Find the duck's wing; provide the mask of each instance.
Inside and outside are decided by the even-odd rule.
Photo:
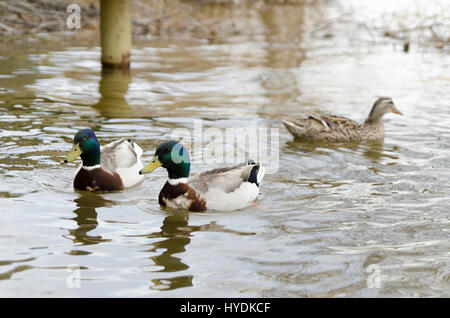
[[[340,116],[332,115],[327,115],[309,114],[306,118],[300,119],[286,120],[288,119],[282,119],[283,122],[287,121],[304,128],[307,129],[319,131],[326,131],[343,129],[352,128],[359,129],[363,126],[361,124],[348,118]]]
[[[324,129],[334,130],[347,129],[352,129],[357,130],[362,128],[361,124],[348,118],[339,116],[331,115],[322,116],[310,115],[309,118],[311,120],[315,120],[316,122],[320,122],[324,127]]]
[[[140,158],[142,154],[142,149],[135,143],[129,139],[123,138],[118,140],[101,147],[101,166],[105,169],[111,171],[115,171],[121,168],[130,168],[136,166],[140,162],[141,162]]]
[[[345,117],[330,115],[323,115],[311,114],[306,117],[299,119],[281,119],[281,120],[288,130],[292,134],[296,137],[314,140],[341,139],[339,138],[346,139],[348,134],[352,132],[360,131],[362,125],[357,122]]]
[[[227,193],[233,192],[240,187],[243,183],[247,182],[256,184],[258,186],[264,175],[264,170],[261,164],[250,161],[248,163],[236,165],[231,167],[221,168],[207,171],[189,178],[189,185],[202,195],[213,189],[219,189]]]

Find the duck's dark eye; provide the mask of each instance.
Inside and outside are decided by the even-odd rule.
[[[85,141],[89,138],[86,137],[84,137],[83,140]]]

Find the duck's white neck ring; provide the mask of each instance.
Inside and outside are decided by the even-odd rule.
[[[177,179],[168,179],[168,183],[172,185],[176,185],[182,183],[187,183],[188,179],[189,178],[179,178]]]
[[[87,170],[91,170],[96,169],[101,167],[101,165],[99,164],[92,166],[84,166],[83,164],[82,168]]]

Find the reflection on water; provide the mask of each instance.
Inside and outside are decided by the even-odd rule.
[[[91,43],[74,38],[70,45],[61,47],[58,36],[52,35],[41,49],[17,43],[7,48],[1,46],[0,84],[0,295],[39,296],[55,295],[96,297],[101,296],[251,297],[348,296],[448,296],[449,259],[448,254],[450,139],[450,124],[448,78],[450,58],[441,51],[411,51],[407,54],[381,38],[369,48],[347,24],[339,22],[337,7],[321,1],[301,7],[288,6],[263,7],[258,10],[197,6],[207,16],[227,16],[247,26],[224,41],[139,40],[134,43],[131,74],[116,70],[101,71],[96,37]],[[93,127],[102,145],[122,137],[132,138],[144,149],[144,161],[149,159],[160,142],[170,137],[174,128],[193,127],[193,120],[203,120],[205,129],[250,126],[278,128],[280,133],[279,171],[265,176],[257,206],[228,213],[182,213],[160,208],[157,197],[167,175],[162,169],[146,176],[142,185],[124,191],[96,194],[72,190],[75,165],[61,165],[61,160],[69,149],[75,132],[82,127]],[[306,112],[332,113],[363,121],[369,104],[379,95],[390,95],[401,107],[404,117],[394,119],[386,118],[386,136],[383,143],[317,143],[294,140],[279,121],[279,117],[294,117]],[[68,289],[66,266],[76,264],[83,268],[81,290]],[[377,265],[381,273],[381,288],[368,288],[367,281],[370,265]],[[193,174],[219,165],[192,166]],[[356,7],[355,15],[363,18],[366,10]]]
[[[400,158],[395,154],[397,150],[395,146],[388,147],[383,145],[385,144],[381,141],[368,141],[361,149],[362,154],[367,158],[376,163],[382,163],[383,158],[387,158],[391,159],[390,162],[394,162]]]
[[[125,96],[128,90],[131,79],[130,70],[106,69],[102,69],[101,74],[101,78],[99,84],[99,92],[101,96],[99,100],[93,107],[99,111],[101,115],[107,118],[125,118],[132,117],[131,108],[127,102]]]
[[[150,258],[159,269],[151,272],[160,273],[174,273],[174,275],[167,276],[164,274],[164,278],[158,278],[152,279],[151,289],[162,290],[169,290],[192,286],[193,275],[181,275],[178,273],[186,270],[190,267],[181,257],[176,255],[185,252],[191,240],[193,233],[202,231],[203,232],[229,233],[235,235],[242,236],[253,235],[256,233],[238,231],[230,229],[222,225],[218,224],[214,221],[210,223],[201,225],[189,225],[189,215],[184,212],[176,211],[178,212],[170,212],[164,219],[159,231],[153,232],[149,234],[139,236],[149,238],[153,242],[144,246],[151,246],[143,251],[148,253],[157,254]],[[162,240],[153,241],[158,238],[162,238]]]
[[[87,192],[88,191],[77,191],[80,196],[73,201],[76,203],[77,208],[72,212],[77,215],[72,220],[76,221],[77,228],[73,229],[69,229],[69,235],[64,235],[73,241],[77,247],[77,245],[84,245],[97,244],[101,242],[110,241],[103,239],[101,235],[92,236],[87,233],[96,229],[98,225],[97,216],[98,215],[96,209],[103,207],[111,206],[115,203],[113,201],[105,200],[100,194]]]
[[[338,142],[338,143],[326,141],[320,141],[298,140],[295,138],[291,141],[286,142],[286,148],[296,152],[303,152],[307,153],[310,152],[316,154],[326,154],[331,149],[338,151],[351,153],[354,152],[359,153],[375,163],[382,163],[384,158],[388,158],[392,160],[398,159],[398,156],[394,155],[396,147],[387,147],[382,140],[373,141],[349,142]]]
[[[188,226],[189,215],[181,214],[173,214],[165,217],[160,231],[149,234],[147,238],[153,238],[157,237],[164,238],[163,240],[153,243],[151,248],[146,251],[149,252],[157,252],[163,250],[161,254],[151,257],[155,264],[162,267],[161,272],[180,272],[190,267],[182,262],[180,258],[173,255],[185,251],[187,246],[191,240],[189,237],[192,232],[198,230],[198,228]],[[193,275],[181,275],[163,279],[153,279],[152,281],[154,285],[152,288],[159,289],[171,289],[192,286]]]

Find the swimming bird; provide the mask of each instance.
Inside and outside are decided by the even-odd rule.
[[[390,112],[401,115],[403,114],[396,108],[391,97],[380,97],[375,102],[366,120],[361,124],[348,118],[331,115],[310,115],[306,118],[290,120],[286,119],[280,119],[291,134],[297,138],[314,141],[328,141],[332,142],[347,141],[378,140],[384,138],[385,133],[382,119],[384,115]]]
[[[74,188],[81,190],[94,191],[107,191],[122,190],[136,185],[142,181],[144,176],[138,175],[143,166],[141,159],[142,149],[135,143],[128,139],[122,138],[118,140],[101,147],[97,139],[95,134],[91,129],[87,128],[77,132],[73,140],[73,144],[72,149],[64,161],[65,163],[72,162],[81,156],[82,162],[79,168],[74,179]]]
[[[178,208],[193,211],[199,211],[214,210],[227,211],[240,209],[245,207],[252,203],[259,196],[259,185],[264,175],[264,169],[261,164],[250,160],[248,162],[229,167],[215,169],[204,172],[194,176],[189,176],[190,172],[190,159],[188,151],[177,141],[170,140],[161,144],[156,149],[154,157],[149,164],[144,167],[139,174],[149,173],[159,167],[165,168],[168,173],[168,179],[159,194],[159,204],[165,207]]]

